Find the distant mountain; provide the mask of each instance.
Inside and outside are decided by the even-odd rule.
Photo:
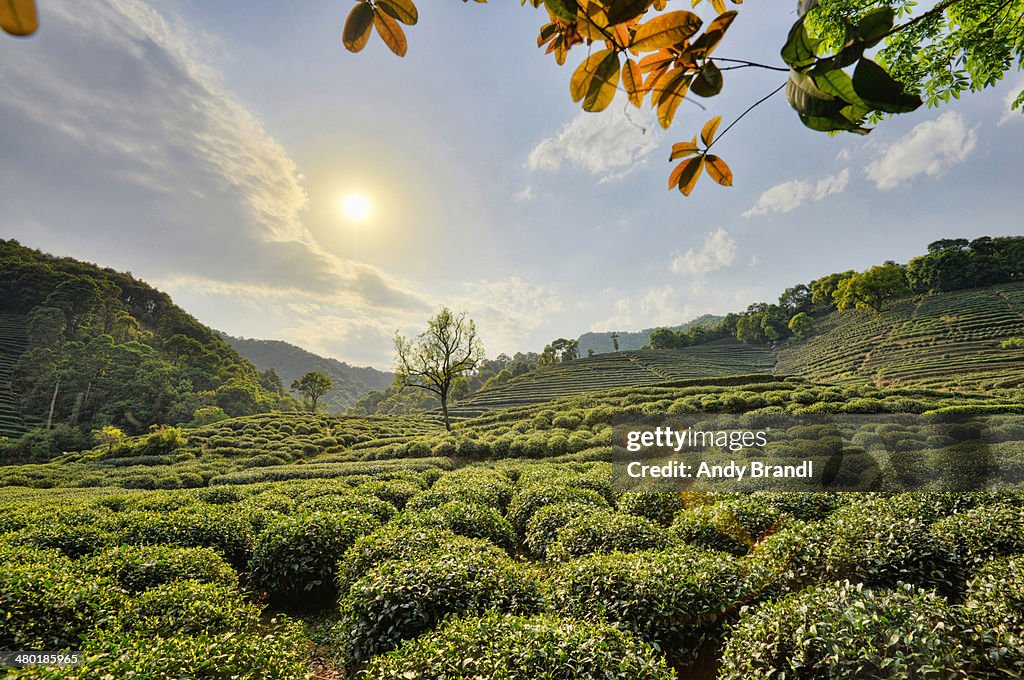
[[[224,334],[224,339],[240,354],[249,360],[262,372],[272,368],[279,375],[286,390],[290,388],[292,382],[308,372],[319,371],[331,378],[334,388],[324,396],[322,402],[329,411],[336,412],[343,410],[371,391],[381,391],[387,388],[395,377],[392,373],[383,372],[370,367],[355,367],[335,359],[320,356],[284,341],[237,338]]]
[[[592,332],[585,333],[578,338],[580,357],[587,357],[589,349],[593,349],[595,354],[614,352],[615,348],[611,336],[614,331]],[[650,328],[635,332],[621,331],[615,331],[618,336],[618,349],[622,351],[639,349],[648,344],[650,334],[658,328]],[[672,331],[684,331],[696,326],[710,327],[716,324],[723,317],[707,314],[681,325],[669,327]]]

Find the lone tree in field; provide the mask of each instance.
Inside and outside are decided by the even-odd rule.
[[[317,411],[319,400],[334,387],[330,378],[325,373],[313,371],[315,372],[308,372],[299,379],[292,382],[291,386],[291,390],[301,394],[305,399],[310,411],[315,412]]]
[[[405,337],[396,331],[395,339],[396,357],[396,379],[402,387],[414,387],[430,391],[438,396],[446,429],[451,429],[448,407],[448,400],[454,383],[456,379],[474,370],[484,357],[474,321],[466,319],[466,312],[455,314],[447,307],[442,307],[439,313],[428,322],[428,328],[414,340]]]

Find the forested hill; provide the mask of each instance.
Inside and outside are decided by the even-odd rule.
[[[128,274],[65,257],[57,257],[26,247],[13,240],[0,240],[0,314],[8,327],[17,329],[24,341],[0,345],[8,369],[8,380],[0,382],[7,403],[15,405],[22,420],[40,427],[15,444],[24,455],[35,458],[92,444],[90,431],[111,423],[129,433],[145,432],[151,425],[186,423],[203,414],[245,415],[270,410],[291,399],[216,333],[175,305],[169,296]]]
[[[648,345],[651,333],[658,329],[649,328],[640,331],[630,332],[624,331],[588,332],[579,336],[579,355],[585,358],[588,354],[588,350],[592,349],[596,354],[611,352],[619,350],[623,351],[640,349]],[[689,322],[669,328],[674,331],[684,332],[695,327],[711,327],[720,321],[721,317],[709,314],[705,314]],[[616,348],[612,335],[617,336],[618,348]]]
[[[322,357],[299,347],[283,341],[246,339],[223,335],[224,339],[237,351],[251,362],[261,371],[272,369],[277,373],[286,389],[297,379],[306,373],[313,371],[322,372],[331,379],[334,388],[320,400],[329,411],[336,412],[345,409],[370,392],[386,390],[394,378],[393,374],[377,370],[371,367],[356,367],[332,358]]]

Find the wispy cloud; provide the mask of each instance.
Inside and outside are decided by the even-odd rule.
[[[644,163],[647,158],[658,146],[658,135],[655,123],[649,113],[625,111],[620,107],[614,107],[602,113],[580,113],[557,134],[538,143],[528,156],[527,167],[532,170],[556,171],[567,165],[579,167],[591,174],[601,176],[602,181],[609,181],[623,177]]]
[[[807,180],[792,180],[778,184],[766,190],[762,193],[753,207],[743,213],[743,217],[748,217],[773,213],[786,213],[791,212],[810,200],[817,201],[831,195],[843,192],[848,186],[850,175],[849,169],[844,169],[838,174],[826,177],[815,182]]]
[[[670,268],[672,272],[700,278],[709,273],[729,266],[735,261],[737,245],[735,241],[724,229],[720,228],[707,235],[703,244],[698,248],[691,248],[675,256],[671,263]]]
[[[968,127],[960,114],[956,112],[946,112],[936,119],[918,124],[907,134],[888,146],[881,158],[867,166],[866,175],[881,190],[890,190],[908,182],[919,175],[934,177],[942,175],[951,167],[965,160],[975,148],[977,141],[977,131]]]

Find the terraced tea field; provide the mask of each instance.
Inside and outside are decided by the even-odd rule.
[[[1002,349],[999,344],[1005,339],[1024,336],[1024,284],[1017,283],[983,289],[969,290],[898,302],[880,315],[864,311],[836,313],[818,323],[818,333],[805,343],[783,348],[778,355],[777,371],[823,382],[870,382],[880,385],[903,385],[972,388],[1012,388],[1024,385],[1024,349]]]
[[[15,315],[0,314],[0,437],[17,438],[28,429],[18,409],[18,401],[12,390],[11,381],[12,373],[19,356],[25,350],[27,343],[24,317]]]
[[[501,386],[478,393],[451,410],[454,416],[467,417],[490,410],[535,404],[557,398],[623,387],[646,385],[684,379],[740,375],[771,372],[774,360],[770,352],[762,348],[729,342],[709,344],[677,350],[639,350],[602,354],[569,362],[547,366],[512,380]]]

